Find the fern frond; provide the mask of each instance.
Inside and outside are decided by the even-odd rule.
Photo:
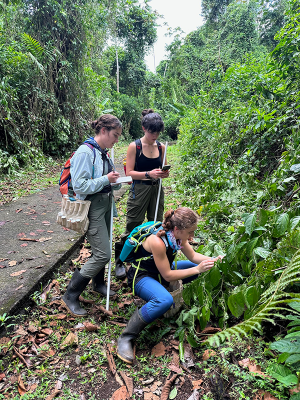
[[[284,290],[290,285],[300,281],[300,250],[298,250],[293,257],[289,265],[283,271],[279,278],[275,282],[271,283],[270,287],[262,294],[252,315],[249,319],[242,322],[232,327],[228,328],[209,337],[204,343],[217,346],[226,339],[230,341],[232,337],[238,337],[245,336],[248,332],[252,332],[253,330],[260,331],[262,322],[267,321],[275,325],[274,317],[284,318],[281,311],[292,311],[284,306],[296,298],[300,298],[299,294],[285,292]]]
[[[41,59],[42,55],[43,57],[44,49],[39,42],[26,33],[23,33],[21,37],[22,39],[22,41],[26,48],[28,52],[32,54],[36,59]]]

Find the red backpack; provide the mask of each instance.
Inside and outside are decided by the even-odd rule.
[[[72,154],[66,162],[61,172],[61,175],[59,181],[59,189],[62,195],[67,195],[69,190],[69,187],[71,183],[70,164],[71,158],[74,156],[75,152],[72,153]],[[93,150],[94,156],[93,163],[93,167],[92,180],[94,176],[94,164],[96,156],[95,148],[90,144],[88,143],[83,143]],[[75,192],[73,192],[74,194],[75,196]]]

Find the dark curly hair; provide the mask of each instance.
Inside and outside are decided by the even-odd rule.
[[[187,207],[181,207],[175,210],[169,210],[165,213],[163,222],[162,223],[163,230],[160,230],[157,234],[158,237],[164,236],[166,231],[174,230],[175,225],[179,230],[187,229],[197,224],[199,217],[197,213]]]
[[[153,109],[144,109],[142,112],[142,116],[141,120],[142,126],[143,127],[148,131],[152,133],[157,132],[163,132],[164,128],[164,123],[160,115],[161,114],[155,113]]]
[[[95,130],[95,135],[99,134],[102,128],[104,127],[109,131],[113,129],[119,128],[121,127],[122,129],[122,124],[117,117],[114,116],[110,114],[105,114],[101,116],[96,120],[91,123],[91,127]]]

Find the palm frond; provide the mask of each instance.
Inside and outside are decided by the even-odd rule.
[[[298,250],[293,257],[290,263],[275,282],[271,283],[270,287],[262,294],[250,318],[230,328],[224,330],[209,337],[204,343],[207,343],[213,346],[218,346],[226,339],[230,341],[233,337],[241,338],[254,330],[258,331],[261,330],[261,325],[263,321],[267,321],[275,325],[275,317],[283,318],[283,311],[290,311],[290,309],[284,306],[296,298],[300,298],[300,294],[286,292],[287,287],[295,283],[300,281],[300,250]]]
[[[39,42],[26,33],[23,33],[21,37],[22,41],[26,48],[28,52],[32,54],[36,59],[41,60],[42,57],[44,53],[44,49]]]

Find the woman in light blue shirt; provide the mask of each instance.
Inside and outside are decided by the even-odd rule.
[[[98,120],[92,122],[91,126],[95,131],[95,137],[89,139],[82,145],[78,149],[71,160],[71,176],[73,189],[76,194],[77,199],[91,201],[88,217],[89,219],[89,225],[87,233],[87,237],[92,249],[92,255],[80,270],[75,270],[62,301],[72,315],[77,316],[83,316],[87,315],[87,311],[80,306],[79,297],[91,279],[94,292],[107,296],[107,288],[104,282],[105,265],[109,262],[111,255],[109,240],[110,234],[110,223],[113,198],[112,190],[120,189],[120,185],[111,186],[119,177],[119,173],[115,172],[114,165],[107,152],[107,149],[111,148],[117,143],[122,131],[122,126],[120,121],[114,115],[106,114],[101,116]],[[110,295],[115,295],[114,291],[110,291]]]

